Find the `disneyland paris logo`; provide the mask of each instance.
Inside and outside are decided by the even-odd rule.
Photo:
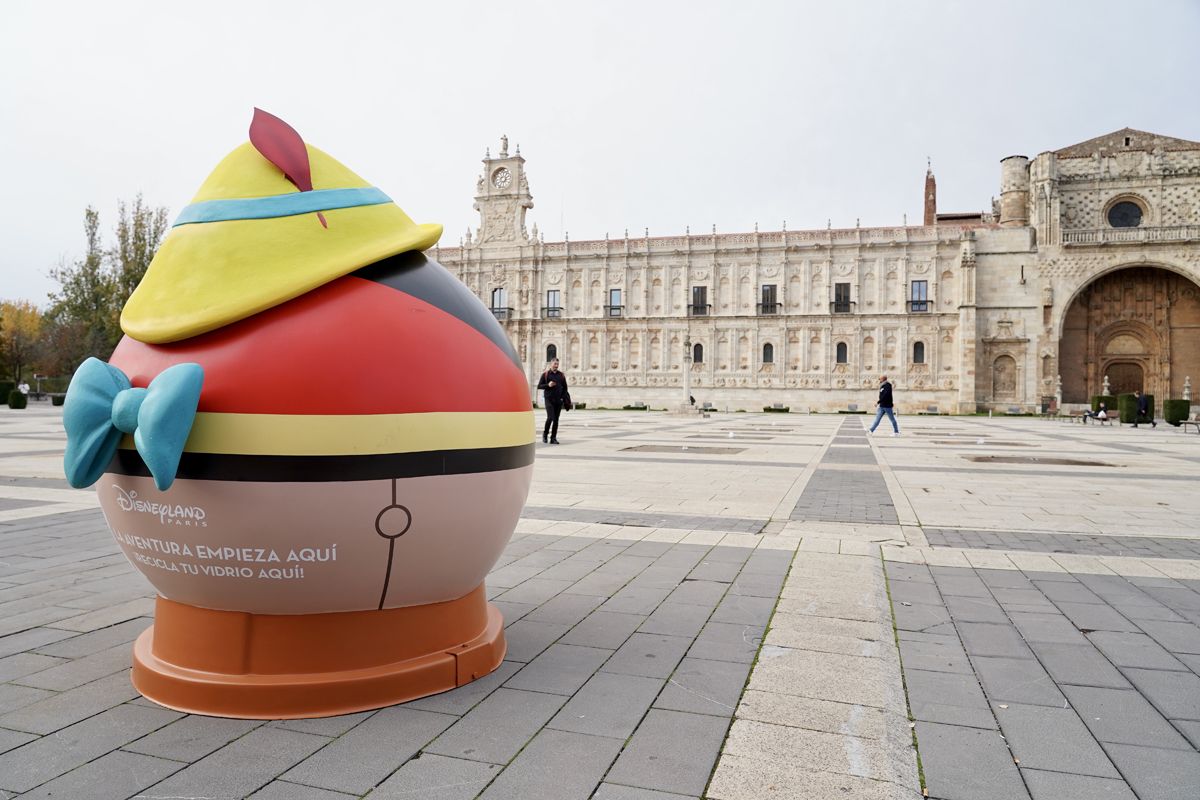
[[[206,512],[202,507],[148,501],[139,498],[137,491],[127,491],[114,484],[113,487],[116,491],[116,499],[118,506],[122,511],[146,514],[157,517],[161,524],[194,527],[207,527]]]

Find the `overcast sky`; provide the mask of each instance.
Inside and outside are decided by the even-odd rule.
[[[926,156],[932,157],[942,211],[980,211],[998,191],[999,159],[1011,154],[1035,155],[1127,126],[1188,139],[1200,139],[1200,5],[1198,0],[1034,2],[615,2],[217,2],[7,2],[0,35],[0,133],[5,177],[1,199],[0,298],[46,301],[51,266],[81,257],[83,208],[94,204],[110,241],[117,201],[139,193],[177,214],[221,157],[244,140],[255,104],[289,121],[305,137],[387,192],[417,221],[444,223],[443,244],[452,245],[479,220],[471,205],[485,147],[495,152],[502,133],[522,148],[535,205],[530,217],[550,240],[641,234],[742,230],[841,226],[919,223]]]

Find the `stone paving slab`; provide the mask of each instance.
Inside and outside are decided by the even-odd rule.
[[[1096,535],[1072,533],[1051,533],[992,531],[956,529],[923,528],[930,546],[998,550],[1025,550],[1037,552],[1066,553],[1103,556],[1132,556],[1152,558],[1200,559],[1200,540],[1171,537]]]
[[[564,508],[541,506],[526,506],[522,513],[523,517],[529,519],[554,520],[621,525],[629,525],[652,528],[670,527],[697,530],[742,531],[749,533],[759,533],[766,524],[767,519],[743,519],[723,516],[718,518],[702,515],[656,513],[652,514],[576,507]]]
[[[1161,603],[1129,579],[1118,576],[1055,575],[1052,581],[1043,573],[888,564],[893,601],[949,611],[950,626],[943,625],[935,650],[928,640],[900,640],[909,704],[918,721],[917,739],[931,797],[951,799],[988,796],[988,785],[976,771],[962,771],[962,760],[994,765],[992,776],[1014,796],[1044,796],[1057,790],[1067,796],[1110,796],[1147,797],[1194,796],[1200,753],[1185,735],[1186,723],[1200,719],[1200,676],[1180,658],[1191,645],[1192,622],[1159,623],[1128,618],[1107,601],[1190,605],[1195,589],[1178,581],[1155,580],[1151,588],[1170,591]],[[990,611],[988,617],[956,612],[955,600]],[[1164,774],[1152,773],[1132,758],[1139,754],[1160,764]],[[1180,627],[1147,631],[1162,623]]]

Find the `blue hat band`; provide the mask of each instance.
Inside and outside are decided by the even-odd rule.
[[[183,209],[172,226],[233,220],[278,218],[335,209],[382,204],[392,202],[390,198],[378,188],[368,187],[305,191],[265,197],[209,200],[191,204]]]

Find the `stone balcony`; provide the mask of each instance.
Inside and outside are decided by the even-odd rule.
[[[1143,226],[1127,228],[1074,229],[1062,231],[1062,244],[1067,245],[1095,245],[1158,242],[1175,242],[1200,240],[1200,225],[1159,226],[1157,227]]]

